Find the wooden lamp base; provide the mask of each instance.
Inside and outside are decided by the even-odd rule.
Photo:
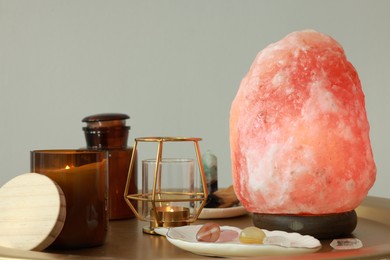
[[[310,235],[318,239],[332,239],[337,238],[351,234],[357,226],[357,215],[354,209],[348,212],[320,215],[303,215],[273,214],[253,213],[253,222],[256,227],[268,230],[280,230],[288,232],[297,232],[303,235]]]

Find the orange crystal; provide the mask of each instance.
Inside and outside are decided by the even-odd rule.
[[[358,75],[352,64],[347,60],[342,46],[329,36],[312,30],[291,33],[278,42],[270,45],[258,53],[249,71],[242,81],[230,110],[230,141],[234,190],[238,197],[249,212],[277,214],[324,214],[350,211],[357,207],[367,194],[375,181],[376,169],[369,138],[369,125],[365,108],[364,96]]]

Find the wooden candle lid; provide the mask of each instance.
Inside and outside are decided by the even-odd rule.
[[[60,187],[49,178],[44,175],[35,173],[27,173],[15,177],[0,188],[0,246],[11,248],[26,250],[42,250],[49,246],[56,238],[59,234],[64,224],[66,213],[66,203],[64,195]]]

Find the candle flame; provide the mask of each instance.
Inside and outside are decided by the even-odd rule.
[[[70,169],[70,166],[68,165],[66,165],[65,169]]]

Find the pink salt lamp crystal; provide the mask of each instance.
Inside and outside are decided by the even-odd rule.
[[[242,81],[230,110],[230,137],[233,181],[236,194],[248,211],[258,213],[281,214],[322,214],[347,212],[356,208],[364,198],[375,181],[376,170],[369,138],[369,125],[366,114],[364,96],[358,75],[352,64],[347,60],[341,45],[329,36],[312,30],[292,33],[258,53],[249,71]]]

